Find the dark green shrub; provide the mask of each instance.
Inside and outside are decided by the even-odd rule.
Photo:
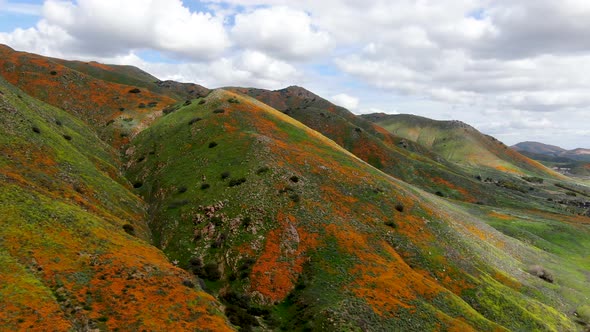
[[[187,106],[192,104],[192,101],[190,100],[186,100],[184,104],[184,106]]]
[[[246,217],[242,220],[242,226],[246,228],[250,226],[252,219],[251,221],[251,217],[248,216]]]
[[[239,100],[234,97],[231,98],[227,100],[229,101],[227,102],[232,103],[238,104],[240,103]]]
[[[65,134],[64,133],[63,138],[69,141],[73,140],[71,139],[73,138],[69,135]]]
[[[387,226],[388,226],[392,228],[397,228],[397,226],[394,221],[390,220],[388,222],[387,220],[384,224]]]
[[[215,142],[210,142],[208,146],[209,148],[213,148],[217,146],[218,144]]]
[[[296,176],[291,176],[290,179],[290,181],[295,183],[299,182],[299,178]]]
[[[37,126],[33,126],[32,129],[32,131],[38,134],[42,132],[40,130]]]
[[[130,93],[134,93],[134,94],[142,92],[141,91],[141,90],[137,88],[134,88],[128,91]]]
[[[260,175],[269,171],[269,167],[265,166],[263,166],[259,168],[256,172],[257,175]]]
[[[135,235],[135,230],[133,225],[129,224],[125,224],[124,226],[123,224],[123,229],[127,234],[131,235]]]
[[[206,100],[205,99],[201,99],[198,104],[201,105],[206,103]]]
[[[120,107],[119,110],[121,112],[122,112],[126,109],[124,107]]]
[[[221,277],[221,273],[218,268],[218,265],[214,263],[207,263],[203,268],[203,272],[206,279],[213,281],[219,280]]]
[[[168,206],[168,209],[173,209],[181,207],[188,204],[190,202],[187,200],[178,200],[180,201],[175,201],[171,202]]]
[[[180,186],[178,189],[178,193],[184,193],[189,189],[185,186]]]
[[[230,172],[226,171],[225,171],[221,173],[221,179],[224,180],[230,176]]]
[[[145,160],[145,156],[142,156],[138,158],[137,161],[137,162],[141,162]]]
[[[552,274],[543,267],[539,265],[534,265],[530,267],[529,266],[528,272],[533,275],[540,278],[541,279],[550,283],[554,283],[554,278]]]
[[[292,201],[296,203],[300,202],[300,198],[299,194],[295,193],[293,193],[289,195],[289,197]]]
[[[108,121],[105,126],[108,126],[114,123],[114,120],[112,119]]]
[[[147,106],[151,108],[156,107],[158,103],[159,102],[154,101],[153,102],[149,102]]]
[[[120,133],[120,137],[122,138],[130,136],[129,135],[129,134],[125,132],[121,132],[123,133]]]
[[[404,206],[400,203],[399,203],[395,205],[395,209],[399,212],[403,212],[404,210]]]
[[[240,185],[246,182],[246,180],[243,176],[242,178],[235,179],[231,179],[229,183],[229,187],[239,186]]]
[[[216,109],[212,112],[215,114],[220,114],[225,112],[225,110],[223,109]]]
[[[61,126],[62,126],[62,122],[58,119],[56,119],[55,122],[56,125]]]
[[[51,72],[50,70],[50,75],[54,76],[57,75],[57,71],[53,70]]]
[[[144,103],[140,103],[138,106],[138,108],[146,108],[146,104]]]
[[[137,189],[138,188],[142,187],[143,183],[140,181],[135,182],[133,183],[133,187]]]
[[[522,177],[522,179],[528,182],[533,183],[537,183],[542,184],[544,181],[544,179],[539,177],[528,177],[524,176],[526,177]]]
[[[577,195],[576,193],[569,191],[565,193],[567,194],[566,195],[574,197],[578,196]]]
[[[201,190],[202,190],[208,189],[212,186],[207,183],[203,183],[201,186]]]
[[[183,285],[189,288],[194,288],[195,286],[195,284],[189,279],[184,279],[182,282]]]
[[[203,120],[199,117],[196,117],[192,119],[187,123],[190,125],[191,125],[197,122]]]
[[[444,197],[444,194],[440,191],[436,191],[435,193],[437,196]]]

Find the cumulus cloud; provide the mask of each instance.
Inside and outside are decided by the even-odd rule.
[[[292,59],[303,59],[323,54],[328,51],[331,45],[331,39],[328,33],[319,30],[312,25],[311,17],[303,11],[292,9],[288,7],[281,6],[257,9],[248,13],[235,15],[235,24],[231,31],[234,41],[244,48],[251,48],[267,52],[281,58]]]
[[[231,45],[223,24],[223,19],[204,12],[192,12],[179,0],[154,0],[150,1],[138,0],[121,1],[105,0],[80,0],[76,2],[56,0],[45,0],[43,7],[43,19],[33,28],[23,31],[16,30],[11,33],[0,34],[0,41],[10,44],[17,48],[53,54],[91,55],[104,57],[127,53],[131,49],[154,49],[176,56],[185,57],[189,59],[211,59],[216,57]]]
[[[353,96],[344,93],[340,93],[331,97],[330,100],[331,101],[335,104],[341,106],[350,110],[354,110],[358,107],[359,103],[359,99]]]

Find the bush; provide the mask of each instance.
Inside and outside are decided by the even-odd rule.
[[[229,183],[229,187],[239,186],[240,185],[246,182],[246,180],[243,176],[242,178],[235,179],[231,179]]]
[[[526,177],[522,177],[522,179],[528,182],[533,183],[537,183],[542,184],[544,181],[545,180],[539,177],[528,177],[524,176]]]
[[[118,109],[120,110],[118,111],[122,112],[126,109],[122,107]]]
[[[146,108],[146,104],[144,103],[140,103],[138,106],[138,108]]]
[[[62,122],[58,119],[56,119],[55,122],[56,125],[61,126],[62,126]]]
[[[137,161],[137,162],[141,162],[145,160],[145,156],[142,156],[138,158]]]
[[[184,279],[182,282],[183,285],[189,288],[194,288],[195,286],[195,284],[189,279]]]
[[[395,208],[398,212],[402,212],[404,211],[404,207],[401,203],[397,203],[399,204],[396,204]]]
[[[221,173],[221,179],[224,180],[230,176],[230,172],[226,171],[225,171]]]
[[[252,219],[251,221],[251,217],[248,216],[246,217],[242,220],[242,226],[246,228],[250,226]]]
[[[216,109],[212,112],[215,114],[220,114],[225,112],[225,110],[223,109]]]
[[[200,188],[201,190],[205,190],[209,188],[210,188],[210,184],[206,183],[202,183],[204,184],[201,184]]]
[[[300,198],[299,194],[295,193],[293,193],[288,196],[292,201],[296,203],[300,202]]]
[[[534,265],[529,268],[528,272],[533,275],[540,278],[541,279],[550,283],[553,283],[554,281],[553,275],[543,267],[539,265]]]
[[[69,135],[65,134],[64,133],[63,138],[69,141],[73,140],[71,139],[73,138]]]
[[[114,123],[114,120],[112,119],[108,121],[105,126],[108,126]]]
[[[57,71],[53,70],[49,72],[51,73],[50,74],[53,76],[57,75]]]
[[[435,194],[440,197],[445,197],[445,195],[440,191],[436,191]]]
[[[192,101],[190,100],[186,100],[184,104],[184,106],[187,106],[192,104]]]
[[[124,226],[123,224],[123,229],[127,234],[131,235],[135,235],[135,230],[133,225],[129,224],[125,224]]]
[[[590,305],[582,305],[578,307],[575,312],[579,319],[581,321],[586,324],[590,324]]]
[[[188,204],[190,202],[187,200],[178,200],[180,201],[175,201],[171,202],[168,206],[168,209],[173,209],[181,207]]]
[[[153,102],[149,102],[147,106],[151,108],[156,107],[158,103],[159,102],[154,101]]]
[[[192,119],[188,122],[188,125],[192,125],[197,122],[203,120],[199,117],[196,117]]]
[[[39,134],[41,132],[39,128],[37,126],[33,126],[32,129],[32,131]]]
[[[134,183],[133,182],[133,187],[137,189],[138,188],[142,187],[143,183],[139,181],[138,181]]]
[[[296,176],[291,176],[290,179],[290,181],[295,183],[299,182],[299,178]]]
[[[134,88],[132,89],[127,92],[132,93],[136,94],[141,92],[141,90],[137,88]]]
[[[390,220],[391,221],[387,221],[384,223],[387,227],[388,226],[392,228],[397,228],[397,226],[394,221]]]
[[[210,264],[206,264],[203,268],[204,277],[209,280],[214,281],[219,280],[221,277],[221,273],[218,268],[218,265],[214,263],[208,263]]]
[[[184,193],[189,189],[186,186],[182,186],[178,188],[178,193]]]
[[[227,102],[232,103],[238,104],[240,103],[239,100],[234,97],[231,98],[227,100],[229,101]]]
[[[263,166],[259,168],[256,172],[257,175],[260,175],[269,171],[269,167],[265,166]]]
[[[217,146],[218,144],[215,142],[210,142],[208,146],[209,148],[213,148]]]
[[[205,99],[201,99],[198,104],[201,105],[206,103],[206,100]]]
[[[566,195],[574,197],[578,196],[577,195],[576,193],[569,191],[565,193],[567,194]]]

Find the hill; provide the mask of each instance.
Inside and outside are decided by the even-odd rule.
[[[512,173],[516,175],[533,175],[545,177],[559,177],[559,175],[539,163],[519,154],[491,136],[485,135],[468,125],[459,121],[439,121],[408,114],[391,115],[387,114],[368,114],[361,117],[370,120],[397,135],[413,141],[431,149],[448,160],[457,164],[477,171],[494,170]]]
[[[54,330],[59,331],[93,329],[108,330],[123,326],[133,329],[187,329],[213,327],[217,330],[229,329],[216,301],[197,286],[192,276],[170,263],[164,254],[149,244],[151,232],[146,221],[145,204],[131,191],[132,187],[119,171],[120,163],[111,147],[102,142],[91,128],[70,114],[32,98],[9,84],[0,76],[0,202],[0,262],[0,279],[3,286],[0,292],[0,327],[11,330]]]
[[[579,161],[590,162],[590,149],[579,148],[570,150],[568,150],[555,146],[545,144],[537,142],[521,142],[511,147],[515,150],[521,152],[533,153],[535,154],[549,156],[566,158],[575,161]]]
[[[142,86],[139,94],[147,91],[171,104],[135,109],[131,120],[99,125],[114,107],[110,98],[101,109],[80,111],[68,102],[47,97],[66,92],[61,84],[34,82],[34,78],[59,61],[28,54],[13,55],[0,66],[0,73],[20,83],[32,81],[30,91],[66,109],[50,106],[2,80],[0,180],[0,217],[5,226],[0,232],[3,284],[17,285],[0,290],[1,325],[16,329],[238,330],[338,331],[423,330],[582,330],[590,321],[586,314],[590,287],[585,278],[589,270],[590,218],[583,216],[590,189],[552,176],[520,178],[495,168],[494,173],[513,182],[486,182],[420,144],[388,134],[384,129],[324,102],[302,88],[290,88],[276,102],[289,99],[290,114],[252,97],[239,88],[210,90],[189,100]],[[147,85],[153,78],[134,68],[109,66],[119,79],[87,68],[105,66],[91,63],[76,69],[63,65],[60,69],[104,90],[106,95],[129,103],[134,100],[122,78]],[[435,181],[421,178],[436,173],[458,182],[464,176],[467,189],[482,188],[484,195],[501,197],[488,206],[431,195]],[[122,143],[108,127],[114,125],[130,133]],[[367,158],[378,153],[392,165],[387,168]],[[316,99],[317,104],[295,106]],[[410,177],[410,168],[422,169]],[[188,86],[170,81],[169,86]],[[89,103],[90,97],[76,103]]]

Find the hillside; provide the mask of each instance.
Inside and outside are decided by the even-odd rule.
[[[431,149],[451,162],[473,169],[486,170],[495,170],[512,173],[516,175],[535,175],[545,177],[559,177],[559,175],[540,164],[516,152],[494,138],[483,134],[472,127],[459,121],[439,121],[408,114],[391,115],[387,114],[368,114],[361,117],[374,122],[394,134],[416,142]]]
[[[526,177],[494,167],[492,181],[475,177],[468,166],[460,166],[432,147],[397,136],[297,86],[275,91],[238,88],[205,90],[192,95],[183,89],[198,86],[160,81],[136,68],[73,62],[6,50],[7,58],[0,59],[0,76],[6,75],[26,92],[1,79],[0,219],[5,226],[0,232],[0,279],[9,286],[0,290],[0,325],[13,330],[108,330],[373,331],[530,331],[583,331],[590,322],[588,314],[590,226],[587,207],[590,189],[547,173],[535,173],[535,164],[518,164],[525,173],[543,175]],[[163,100],[157,106],[118,111],[116,103],[134,103],[143,94]],[[71,100],[65,93],[77,84],[102,87]],[[42,76],[52,67],[76,79],[71,85]]]
[[[571,161],[575,161],[590,162],[590,149],[579,148],[568,150],[555,146],[545,144],[537,142],[522,142],[510,147],[517,151],[529,153],[540,155],[556,157],[565,158]]]
[[[102,142],[86,124],[68,113],[31,98],[0,77],[0,148],[0,220],[3,226],[0,230],[0,279],[3,286],[0,292],[0,327],[9,330],[54,330],[59,331],[93,329],[110,330],[123,326],[133,329],[186,329],[211,327],[216,330],[229,329],[216,301],[197,286],[193,277],[169,262],[162,252],[149,245],[151,232],[146,221],[145,205],[131,190],[131,186],[119,171],[120,165],[112,148]]]

